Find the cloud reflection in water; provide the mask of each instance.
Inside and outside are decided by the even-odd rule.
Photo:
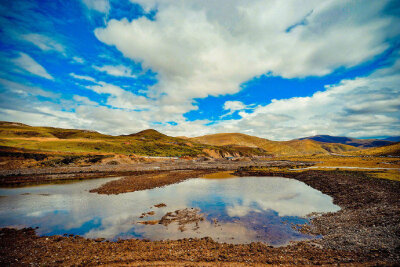
[[[202,179],[193,179],[177,184],[155,189],[109,196],[91,193],[87,191],[115,178],[92,180],[69,184],[49,185],[10,189],[0,189],[0,195],[7,196],[0,199],[0,227],[11,226],[26,226],[39,227],[38,233],[42,235],[67,234],[77,234],[91,238],[102,237],[113,240],[120,238],[144,238],[152,240],[173,239],[210,236],[217,241],[233,243],[244,243],[259,241],[275,245],[283,245],[292,240],[300,240],[310,237],[300,233],[292,228],[291,223],[307,223],[306,215],[313,212],[325,212],[336,211],[341,209],[332,203],[332,198],[296,180],[276,177],[244,177],[218,180]],[[136,223],[141,220],[158,220],[167,212],[190,207],[200,208],[206,219],[199,223],[200,229],[195,229],[189,224],[184,232],[179,231],[177,224],[172,224],[167,227],[160,225],[143,225]],[[140,214],[154,209],[156,214],[139,220]],[[153,205],[161,202],[166,203],[167,207],[155,209]]]

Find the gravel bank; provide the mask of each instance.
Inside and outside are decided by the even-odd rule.
[[[175,265],[188,266],[223,265],[229,266],[236,265],[264,264],[303,265],[332,264],[393,265],[400,264],[400,182],[371,178],[362,172],[342,171],[307,171],[299,173],[269,173],[242,169],[235,174],[241,176],[285,176],[299,180],[333,197],[333,201],[343,209],[338,212],[319,215],[315,217],[309,227],[303,227],[302,231],[323,236],[323,238],[309,241],[297,242],[284,247],[273,247],[259,243],[233,245],[215,242],[211,238],[187,239],[172,241],[151,241],[133,239],[110,242],[100,239],[94,240],[71,236],[38,237],[33,229],[16,230],[12,229],[0,229],[0,266],[33,264],[38,265],[97,265],[101,264],[112,265]]]
[[[307,171],[299,173],[273,173],[241,170],[234,173],[239,176],[277,176],[293,178],[303,182],[320,191],[332,197],[334,203],[342,208],[339,212],[323,214],[314,218],[310,227],[303,227],[303,231],[317,235],[323,235],[323,238],[312,242],[328,249],[336,249],[355,252],[366,260],[388,260],[392,262],[400,263],[400,182],[383,179],[372,178],[363,172],[347,171]]]

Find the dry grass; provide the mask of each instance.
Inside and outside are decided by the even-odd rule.
[[[370,171],[371,176],[376,177],[374,178],[386,179],[391,180],[400,181],[400,172],[397,170],[383,170],[385,171],[371,172]]]
[[[367,156],[386,156],[388,155],[400,157],[400,143],[395,143],[395,144],[379,147],[371,148],[354,152],[348,153],[346,153],[350,155]]]
[[[328,155],[319,155],[315,156],[299,156],[277,157],[273,159],[280,160],[302,161],[315,162],[315,166],[337,167],[356,167],[379,168],[400,168],[400,157],[367,157],[357,156],[347,157]]]
[[[331,156],[319,155],[321,156],[304,156],[282,157],[276,158],[280,160],[302,161],[315,162],[313,169],[320,170],[327,170],[326,166],[327,167],[331,167],[335,169],[341,170],[356,171],[362,171],[368,173],[372,176],[377,178],[393,180],[400,181],[400,157],[395,158],[393,157],[367,157],[355,156],[351,157]],[[280,168],[268,168],[268,171],[273,172],[298,172],[303,170],[291,170],[288,168],[284,169]],[[357,169],[349,169],[345,167],[357,167]],[[367,168],[383,168],[381,169],[372,170]]]
[[[117,154],[151,156],[176,157],[185,156],[189,157],[198,156],[208,156],[204,149],[211,151],[219,156],[224,155],[263,155],[263,152],[258,149],[249,149],[245,150],[241,148],[229,147],[219,147],[202,144],[188,140],[168,136],[151,129],[134,134],[123,136],[112,136],[84,130],[54,128],[48,127],[33,127],[25,125],[6,122],[0,122],[0,146],[18,149],[25,149],[46,152],[85,153],[108,153]]]
[[[348,145],[322,143],[310,140],[275,141],[239,133],[222,133],[209,135],[192,138],[190,140],[204,144],[219,146],[225,146],[229,145],[234,146],[244,146],[264,149],[268,154],[279,155],[305,155],[320,154],[339,153],[347,151],[354,151],[359,149]]]

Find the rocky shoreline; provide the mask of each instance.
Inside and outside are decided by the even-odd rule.
[[[0,230],[0,265],[23,265],[31,263],[35,265],[131,265],[163,265],[202,266],[217,264],[235,265],[264,264],[305,265],[328,264],[397,265],[400,261],[400,190],[400,182],[373,178],[362,172],[348,171],[320,171],[312,170],[294,173],[261,171],[250,167],[241,167],[234,173],[238,176],[275,176],[288,177],[301,181],[333,198],[333,202],[342,208],[339,212],[314,215],[311,225],[302,227],[301,231],[315,235],[322,235],[322,238],[308,241],[294,242],[287,246],[275,248],[261,243],[235,245],[215,242],[210,238],[177,240],[173,241],[151,241],[132,239],[115,242],[88,239],[77,236],[60,236],[38,237],[33,229],[18,230],[5,228]],[[173,174],[182,171],[164,172],[170,174],[163,177],[172,183],[191,177],[199,170],[182,172],[182,176]],[[136,191],[128,181],[134,181],[124,178],[112,182],[124,181],[120,187]],[[139,189],[148,188],[148,184],[144,184]],[[111,191],[102,193],[116,193]]]
[[[165,171],[161,171],[149,173],[145,172],[134,175],[129,175],[117,180],[112,181],[108,182],[97,188],[90,190],[91,193],[106,194],[108,195],[115,194],[138,191],[160,187],[181,182],[188,179],[202,176],[206,174],[215,172],[217,170],[211,169],[209,170],[183,170]]]
[[[341,206],[341,211],[322,214],[314,217],[310,226],[303,227],[302,231],[316,235],[323,235],[322,239],[312,241],[324,248],[354,251],[364,259],[373,260],[386,260],[400,264],[400,182],[369,177],[366,173],[353,171],[307,171],[299,173],[271,173],[260,171],[242,170],[234,173],[239,176],[278,176],[291,178],[301,181],[314,188],[332,197],[334,204]]]
[[[34,229],[17,230],[13,229],[0,229],[0,264],[3,266],[32,264],[37,265],[63,266],[82,265],[88,266],[107,265],[120,265],[159,266],[168,266],[181,264],[185,266],[203,266],[207,263],[230,266],[234,265],[265,264],[303,265],[324,264],[349,263],[362,262],[372,264],[386,263],[383,261],[365,262],[356,253],[329,249],[323,249],[310,244],[300,243],[284,247],[274,248],[261,243],[257,243],[237,245],[221,243],[217,243],[210,238],[192,239],[185,239],[173,241],[149,241],[133,239],[110,242],[99,239],[87,239],[77,236],[60,236],[40,237],[36,236]]]
[[[311,166],[313,162],[298,162],[283,160],[268,161],[255,159],[253,160],[236,161],[226,160],[216,160],[201,162],[184,160],[180,160],[157,162],[137,163],[133,164],[107,165],[73,166],[63,167],[30,168],[12,169],[6,169],[0,170],[0,186],[9,186],[29,184],[39,184],[59,181],[88,179],[106,177],[131,176],[148,173],[148,174],[166,171],[182,170],[183,171],[203,170],[216,171],[236,170],[240,168],[253,166],[262,167],[272,167],[285,168]]]

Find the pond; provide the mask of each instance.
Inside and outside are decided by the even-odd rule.
[[[158,240],[204,237],[208,236],[219,242],[238,243],[262,242],[275,246],[284,245],[291,241],[317,238],[300,233],[293,225],[309,223],[308,214],[338,211],[341,208],[332,203],[332,198],[297,180],[277,177],[243,177],[224,179],[192,179],[176,184],[154,189],[116,195],[99,195],[88,191],[116,178],[109,178],[89,180],[68,184],[59,184],[17,188],[0,188],[0,227],[39,227],[37,231],[39,235],[75,234],[90,238],[105,238],[111,240],[135,238]],[[157,221],[167,213],[187,208],[198,208],[204,219],[196,223],[185,225],[184,230],[178,223],[146,225],[139,223],[145,221]],[[154,204],[165,203],[165,207],[156,208]],[[149,212],[144,218],[140,218],[142,214]]]

